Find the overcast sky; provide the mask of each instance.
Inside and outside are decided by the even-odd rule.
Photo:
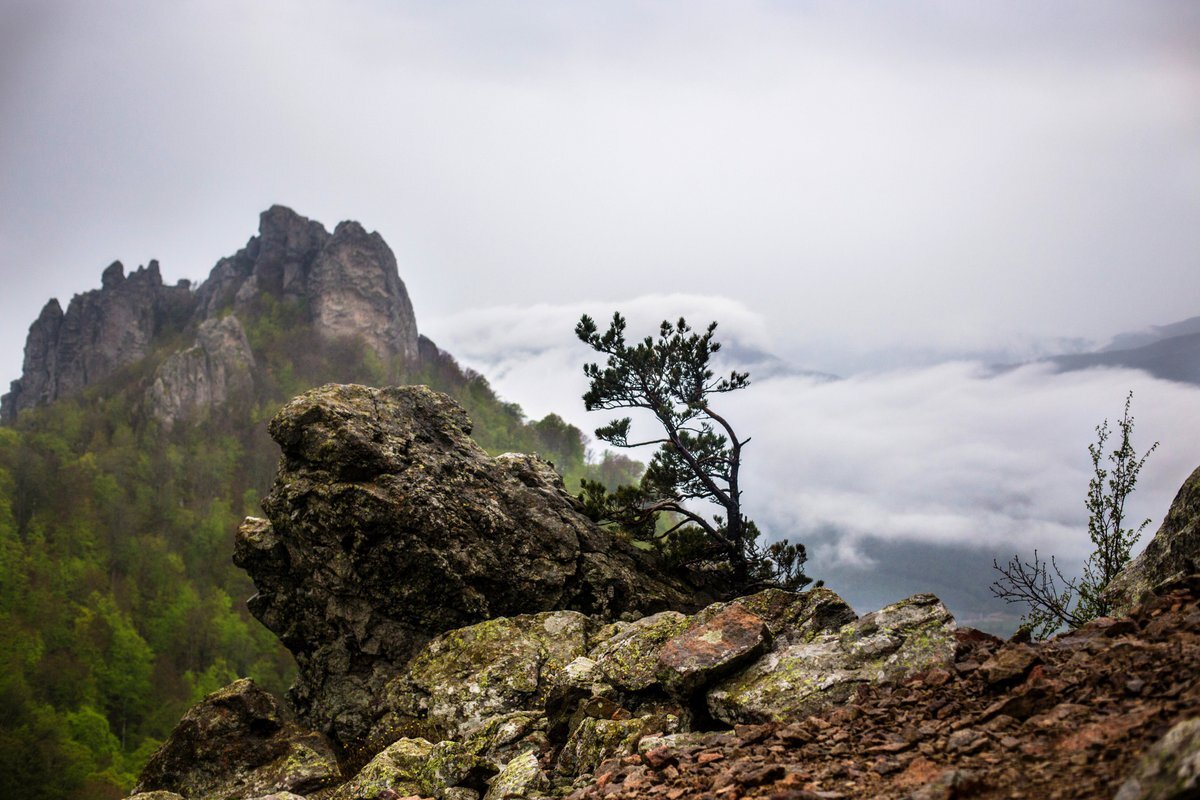
[[[0,381],[18,377],[25,332],[44,302],[99,286],[101,269],[116,258],[131,269],[157,257],[167,280],[198,279],[255,233],[258,212],[280,202],[328,226],[350,217],[381,233],[395,251],[422,329],[468,363],[489,370],[502,393],[538,414],[557,409],[589,429],[600,421],[579,419],[573,317],[628,307],[645,317],[710,314],[741,342],[800,366],[854,377],[832,385],[776,374],[745,395],[745,414],[785,435],[756,438],[757,510],[778,527],[829,531],[823,564],[868,564],[886,543],[1033,545],[1050,538],[1076,556],[1090,430],[1134,388],[1147,440],[1164,439],[1143,503],[1157,517],[1200,451],[1195,390],[1112,371],[1057,378],[1037,367],[987,379],[973,360],[1018,359],[1105,341],[1116,333],[1200,315],[1200,4],[1193,2],[602,2],[72,2],[0,0]]]
[[[167,280],[197,279],[254,233],[258,211],[280,202],[329,225],[352,217],[381,232],[396,251],[420,319],[503,303],[609,300],[681,290],[736,299],[762,317],[776,347],[797,362],[837,372],[925,354],[1056,349],[1060,338],[1095,338],[1200,314],[1200,4],[1192,2],[803,3],[753,2],[551,3],[243,2],[102,3],[0,0],[0,320],[0,375],[16,378],[25,331],[44,301],[98,286],[101,268],[115,258],[132,267],[158,257]]]

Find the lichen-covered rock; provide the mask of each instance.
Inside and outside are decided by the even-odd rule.
[[[556,675],[588,649],[589,636],[600,626],[580,612],[560,611],[506,618],[502,617],[444,633],[433,639],[413,657],[404,673],[387,685],[384,704],[386,711],[371,738],[375,740],[386,739],[388,727],[395,731],[424,730],[437,739],[461,739],[491,718],[516,712],[541,711]]]
[[[532,753],[525,753],[509,761],[495,777],[484,796],[484,800],[524,800],[546,796],[546,792],[550,789],[550,782],[541,769],[536,756]]]
[[[624,692],[636,692],[644,690],[659,682],[659,654],[666,643],[685,632],[690,627],[690,617],[674,611],[664,611],[627,624],[613,626],[615,633],[606,639],[588,655],[594,662],[607,683]]]
[[[548,719],[536,711],[519,711],[492,717],[463,738],[462,743],[468,752],[497,764],[505,764],[518,755],[530,752],[542,754],[552,750],[548,735]]]
[[[1190,800],[1200,796],[1200,718],[1192,718],[1176,724],[1146,752],[1130,776],[1122,785],[1114,800]]]
[[[442,798],[448,788],[459,786],[479,791],[497,770],[490,762],[473,755],[457,742],[445,741],[434,744],[424,739],[403,738],[395,742],[377,755],[352,778],[327,796],[327,800],[375,800],[397,796],[415,795]]]
[[[170,736],[152,756],[140,776],[136,791],[166,790],[191,798],[248,798],[286,790],[302,795],[339,782],[340,774],[334,752],[324,736],[302,728],[292,721],[289,712],[276,698],[256,686],[250,679],[242,679],[212,694],[187,712]]]
[[[701,622],[731,606],[740,607],[762,619],[770,632],[772,639],[778,644],[789,644],[811,640],[820,634],[838,630],[843,626],[856,620],[859,615],[837,594],[824,586],[802,592],[792,592],[779,589],[768,589],[723,603],[714,604],[697,613],[697,620]]]
[[[796,720],[848,699],[858,686],[865,683],[895,683],[916,672],[952,663],[955,652],[954,620],[944,606],[932,595],[916,595],[844,626],[840,631],[816,636],[810,641],[776,647],[748,668],[715,685],[707,694],[708,709],[714,717],[731,724],[736,723]]]
[[[126,800],[186,800],[182,796],[176,793],[162,790],[156,790],[147,792],[140,792],[132,795]]]
[[[1115,614],[1126,614],[1157,588],[1189,574],[1200,572],[1200,466],[1184,482],[1171,505],[1159,529],[1144,551],[1118,574],[1105,589],[1105,596],[1114,604]]]
[[[572,776],[581,775],[591,772],[604,760],[637,752],[639,740],[648,735],[673,733],[678,730],[678,718],[665,715],[650,715],[639,717],[616,719],[606,719],[594,717],[583,717],[571,732],[556,760],[555,769],[559,774]]]
[[[691,591],[652,568],[645,557],[580,515],[559,479],[533,459],[492,459],[469,438],[470,422],[462,408],[445,395],[420,387],[378,389],[330,384],[290,401],[269,425],[283,452],[280,473],[263,505],[270,522],[248,521],[238,537],[234,558],[253,578],[258,591],[249,608],[294,653],[300,670],[290,697],[304,719],[353,750],[363,742],[374,720],[374,699],[424,643],[437,634],[497,617],[566,609],[609,618],[697,605]]]

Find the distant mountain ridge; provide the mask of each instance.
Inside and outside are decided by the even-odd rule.
[[[1120,334],[1108,345],[1098,351],[1054,356],[1046,360],[1056,365],[1060,371],[1068,371],[1104,367],[1137,369],[1164,380],[1200,385],[1200,315],[1180,322],[1162,326],[1156,326],[1141,332]]]
[[[245,312],[267,294],[279,302],[295,301],[304,304],[309,323],[326,339],[359,337],[382,359],[396,358],[415,363],[419,356],[419,339],[413,309],[390,248],[376,232],[368,233],[356,222],[341,222],[331,235],[323,226],[277,204],[261,214],[258,232],[241,251],[217,262],[207,279],[194,289],[186,279],[171,287],[163,284],[156,260],[126,276],[122,262],[115,262],[103,272],[101,288],[74,296],[64,313],[56,298],[49,301],[31,327],[26,342],[22,375],[0,401],[0,421],[11,424],[20,411],[69,397],[145,357],[159,343],[173,336],[195,335],[189,364],[174,363],[156,381],[156,415],[168,424],[195,411],[198,405],[224,401],[229,394],[227,383],[245,384],[244,366],[253,364],[242,328]],[[214,336],[214,323],[223,319],[223,336]]]

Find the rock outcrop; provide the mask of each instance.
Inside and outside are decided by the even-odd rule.
[[[1127,613],[1137,603],[1148,597],[1155,589],[1190,574],[1200,572],[1200,467],[1196,468],[1181,486],[1160,527],[1143,552],[1119,573],[1109,584],[1104,592],[1119,613]]]
[[[640,553],[582,517],[551,466],[531,456],[488,457],[469,437],[470,420],[451,398],[423,387],[377,389],[332,384],[306,393],[284,406],[268,429],[283,451],[280,471],[264,506],[268,520],[248,519],[239,532],[234,560],[248,572],[258,589],[250,609],[295,655],[300,672],[290,698],[305,721],[353,749],[371,729],[373,701],[421,645],[443,632],[497,617],[554,610],[573,610],[610,619],[691,606],[697,601],[686,587],[656,571]]]
[[[341,222],[330,235],[320,223],[309,220],[278,204],[260,215],[259,231],[238,254],[220,260],[197,291],[197,315],[204,320],[229,309],[240,310],[253,305],[263,294],[283,300],[305,301],[313,325],[327,338],[360,337],[382,357],[398,356],[412,362],[418,358],[418,335],[412,305],[397,269],[395,256],[377,232],[367,233],[356,221]]]
[[[281,702],[245,678],[212,694],[188,712],[165,743],[156,751],[140,776],[137,792],[170,791],[187,798],[257,797],[277,792],[291,792],[302,795],[341,782],[335,754],[325,737],[297,726]]]
[[[86,387],[145,357],[157,336],[182,329],[192,310],[191,290],[186,280],[175,286],[164,286],[156,260],[126,276],[122,263],[116,261],[103,271],[102,288],[74,296],[65,313],[57,300],[50,300],[31,327],[26,341],[22,378],[12,382],[11,391],[0,400],[0,421],[11,423],[20,411],[78,394]]]
[[[219,260],[204,283],[193,289],[188,281],[165,287],[156,261],[127,275],[119,261],[103,271],[101,288],[74,296],[65,312],[57,300],[51,300],[31,326],[27,337],[22,375],[0,401],[0,423],[13,423],[20,411],[69,397],[150,355],[163,342],[194,331],[196,344],[164,359],[146,396],[152,413],[167,426],[198,417],[233,394],[244,391],[254,363],[243,333],[234,329],[230,311],[247,321],[273,304],[289,303],[327,340],[359,338],[382,359],[416,363],[425,353],[433,358],[438,352],[431,342],[420,343],[413,309],[393,254],[378,233],[365,231],[356,221],[341,222],[331,235],[322,225],[278,204],[260,215],[259,231],[238,254]]]
[[[195,419],[238,398],[248,398],[253,390],[253,373],[255,361],[244,331],[236,316],[231,314],[225,317],[209,319],[200,324],[194,347],[174,353],[158,367],[148,395],[151,413],[168,428],[180,422]]]
[[[236,557],[259,588],[250,608],[295,654],[300,671],[290,696],[297,718],[243,680],[203,701],[153,757],[138,788],[200,800],[306,793],[309,800],[534,798],[843,797],[1104,797],[1124,782],[1123,797],[1187,797],[1194,787],[1200,687],[1200,576],[1177,576],[1186,560],[1161,569],[1130,619],[1103,618],[1044,643],[1008,642],[958,625],[937,598],[922,593],[860,617],[827,587],[796,593],[772,589],[695,609],[697,594],[658,572],[641,554],[583,519],[550,466],[528,455],[489,457],[470,441],[467,414],[449,398],[420,386],[383,389],[331,384],[291,400],[269,426],[283,453],[275,486],[263,505],[269,519],[248,518],[239,532]],[[1163,529],[1186,532],[1192,500],[1188,483]]]
[[[899,682],[863,683],[843,702],[802,718],[735,726],[733,730],[642,738],[635,753],[606,760],[566,795],[571,800],[689,798],[878,798],[885,800],[1052,798],[1087,800],[1117,796],[1121,800],[1180,800],[1196,796],[1200,705],[1200,576],[1193,576],[1135,608],[1132,619],[1100,619],[1049,641],[1030,645],[1002,641],[977,631],[958,629],[952,662],[909,675]]]

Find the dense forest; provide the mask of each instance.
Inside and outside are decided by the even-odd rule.
[[[214,410],[203,421],[166,430],[146,410],[144,398],[156,366],[183,342],[163,341],[151,356],[74,397],[22,413],[14,426],[0,429],[0,640],[8,645],[0,651],[0,796],[28,798],[120,798],[129,791],[141,766],[191,703],[237,678],[248,675],[278,694],[289,686],[294,666],[288,653],[244,608],[254,586],[231,562],[234,532],[243,515],[259,513],[259,499],[270,487],[279,453],[265,426],[284,400],[326,382],[423,383],[453,395],[470,412],[476,441],[489,452],[537,452],[553,462],[572,487],[585,477],[611,486],[635,480],[641,465],[607,453],[599,463],[587,463],[583,435],[556,415],[530,422],[516,405],[499,400],[483,377],[461,368],[444,352],[428,356],[419,364],[386,363],[359,340],[326,341],[309,326],[303,305],[263,295],[249,313],[241,314],[257,364],[254,393]]]

